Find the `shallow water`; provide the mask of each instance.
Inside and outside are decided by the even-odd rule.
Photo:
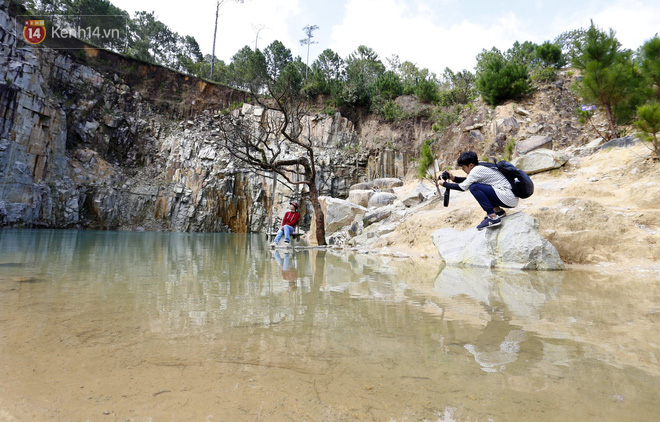
[[[246,235],[22,230],[0,230],[0,420],[83,420],[182,421],[287,420],[570,421],[654,421],[660,417],[660,365],[660,277],[653,273],[567,271],[538,273],[440,268],[437,260],[397,261],[372,256],[319,251],[270,252],[263,237]]]

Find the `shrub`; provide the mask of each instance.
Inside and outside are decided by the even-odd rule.
[[[392,122],[400,120],[404,117],[404,112],[402,108],[392,100],[388,100],[384,105],[382,109],[382,113],[384,117],[387,121]]]
[[[378,77],[376,84],[376,90],[379,95],[388,100],[392,100],[403,94],[403,87],[399,77],[394,71],[389,71]]]
[[[654,102],[638,107],[637,114],[638,119],[634,122],[635,126],[642,131],[641,138],[644,141],[650,144],[656,160],[660,159],[660,140],[658,137],[658,133],[660,133],[660,103]]]
[[[453,107],[439,107],[434,110],[432,114],[432,118],[435,122],[432,127],[432,130],[436,132],[441,133],[445,131],[447,127],[454,123],[460,120],[461,105],[458,105]]]
[[[507,60],[498,50],[494,49],[489,52],[482,52],[478,57],[476,81],[476,85],[483,97],[485,102],[492,105],[497,105],[509,99],[518,99],[532,90],[529,80],[529,73],[526,65],[514,60]]]
[[[504,150],[503,159],[507,161],[511,161],[511,159],[513,156],[515,150],[515,146],[516,144],[514,140],[510,140],[506,145]]]
[[[420,81],[415,89],[415,93],[419,101],[423,103],[429,103],[433,104],[437,103],[440,97],[437,84],[431,80],[427,79]]]
[[[538,66],[533,69],[530,74],[531,80],[535,82],[549,82],[555,80],[557,76],[557,71],[555,67],[551,66]]]

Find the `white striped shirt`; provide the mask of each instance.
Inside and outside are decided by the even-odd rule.
[[[492,186],[498,198],[506,205],[510,207],[514,207],[518,205],[519,199],[514,194],[510,183],[502,173],[496,169],[491,168],[479,165],[472,168],[465,181],[459,183],[460,188],[466,192],[473,183],[479,183]]]

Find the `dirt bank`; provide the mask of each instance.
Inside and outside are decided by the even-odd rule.
[[[509,212],[522,211],[538,218],[540,233],[556,247],[565,263],[576,265],[622,266],[660,271],[660,165],[650,160],[650,149],[638,144],[627,148],[612,148],[581,157],[573,157],[563,168],[532,176],[536,189],[532,198],[521,200],[519,206]],[[412,256],[437,257],[437,251],[431,241],[431,233],[439,228],[450,227],[463,230],[476,225],[483,217],[483,212],[469,193],[452,192],[450,207],[444,208],[441,201],[436,199],[405,219],[394,232],[382,237],[372,247],[376,249],[387,247],[392,251],[399,251]],[[401,196],[412,190],[419,181],[411,178],[404,186],[395,191]],[[426,186],[433,187],[430,182],[425,182]]]

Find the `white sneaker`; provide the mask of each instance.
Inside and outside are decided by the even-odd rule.
[[[274,248],[278,245],[274,242],[272,242],[270,245],[271,248]]]

